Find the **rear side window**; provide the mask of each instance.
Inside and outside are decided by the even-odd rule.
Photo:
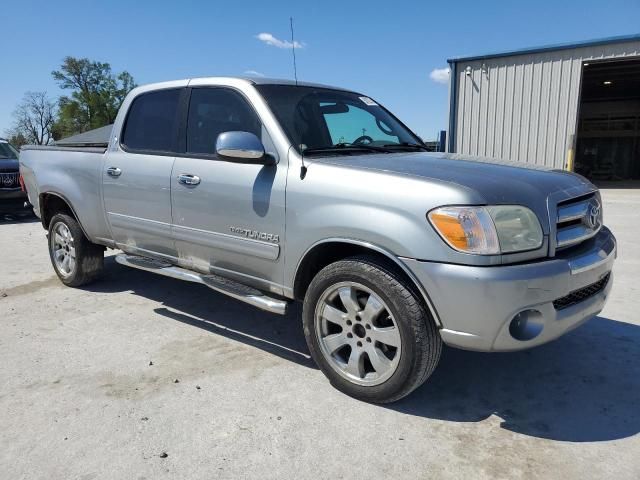
[[[252,133],[261,138],[262,125],[254,110],[240,94],[232,90],[224,88],[194,88],[191,93],[187,125],[187,152],[214,155],[216,142],[219,134],[230,131],[243,131]]]
[[[176,148],[179,100],[181,89],[171,89],[145,93],[135,98],[130,107],[122,136],[122,144],[128,149],[132,150],[156,152],[175,152]]]

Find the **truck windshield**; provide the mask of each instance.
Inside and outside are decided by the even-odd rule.
[[[351,92],[306,86],[280,85],[256,85],[257,90],[261,93],[297,151],[306,155],[322,155],[354,153],[374,153],[394,151],[398,149],[426,149],[421,140],[384,108],[368,97]]]
[[[0,142],[0,159],[17,159],[18,157],[17,151],[8,143],[4,142]]]

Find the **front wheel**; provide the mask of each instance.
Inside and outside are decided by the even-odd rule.
[[[89,241],[84,234],[77,221],[73,218],[66,214],[57,214],[50,220],[48,237],[50,258],[55,271],[61,281],[67,286],[78,287],[91,282],[102,273],[104,261],[104,248]]]
[[[313,358],[330,381],[337,389],[353,397],[376,403],[393,402],[409,394],[423,383],[436,368],[442,348],[442,341],[432,318],[411,286],[382,262],[369,257],[355,257],[333,263],[319,272],[311,283],[304,300],[303,317],[305,336]]]

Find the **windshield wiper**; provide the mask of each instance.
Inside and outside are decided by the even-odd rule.
[[[339,143],[332,146],[316,147],[309,147],[302,152],[305,154],[316,153],[331,152],[354,151],[368,151],[375,152],[390,153],[389,149],[379,146],[363,144]]]
[[[428,147],[422,144],[405,142],[401,142],[403,143],[393,144],[385,144],[384,147],[389,148],[412,148],[419,149],[425,151],[431,151]]]

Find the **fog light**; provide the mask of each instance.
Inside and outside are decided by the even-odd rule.
[[[512,337],[518,340],[523,341],[531,340],[536,337],[542,332],[544,325],[544,317],[538,310],[526,310],[515,315],[510,324],[509,331]]]

